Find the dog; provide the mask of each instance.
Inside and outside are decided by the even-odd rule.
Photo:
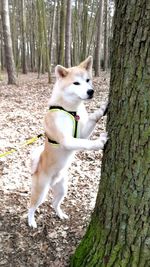
[[[32,159],[32,182],[30,206],[28,212],[28,225],[36,229],[37,225],[35,219],[35,211],[44,201],[50,187],[51,187],[53,194],[53,198],[52,205],[59,218],[63,219],[67,219],[68,217],[62,210],[60,206],[64,199],[67,193],[68,182],[67,175],[67,171],[73,158],[75,151],[84,150],[96,150],[103,149],[105,144],[107,141],[107,133],[102,133],[98,139],[92,140],[87,139],[92,132],[96,124],[105,113],[107,108],[107,103],[103,104],[100,109],[89,115],[88,114],[84,105],[84,100],[92,99],[94,92],[92,84],[92,69],[93,61],[92,56],[90,56],[77,66],[69,68],[66,68],[60,65],[55,66],[55,70],[56,82],[53,89],[49,104],[50,108],[45,117],[45,136],[46,134],[45,146],[37,148],[34,153]]]

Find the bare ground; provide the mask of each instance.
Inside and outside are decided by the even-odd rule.
[[[37,75],[32,73],[24,76],[19,74],[19,86],[11,86],[6,84],[6,77],[0,84],[0,154],[13,148],[17,148],[18,151],[5,157],[0,158],[0,208],[1,212],[0,219],[0,266],[9,267],[64,267],[69,266],[69,260],[83,236],[85,232],[90,219],[90,215],[94,207],[100,178],[100,167],[102,155],[102,151],[94,152],[81,152],[77,153],[74,161],[69,171],[69,189],[68,194],[63,204],[63,208],[69,216],[68,220],[61,221],[56,215],[51,206],[51,191],[44,204],[42,204],[36,214],[37,218],[38,228],[34,230],[28,227],[27,222],[27,209],[29,201],[31,180],[30,169],[30,154],[33,149],[39,145],[43,144],[44,139],[40,138],[34,144],[23,147],[19,147],[24,141],[43,132],[43,118],[47,108],[47,103],[51,93],[52,85],[47,84],[47,75],[42,75],[41,79],[37,79]],[[95,94],[94,99],[86,103],[88,111],[94,111],[102,102],[106,101],[108,95],[109,77],[108,73],[102,73],[100,78],[94,78]],[[98,137],[105,129],[106,118],[103,118],[95,129],[92,139]]]

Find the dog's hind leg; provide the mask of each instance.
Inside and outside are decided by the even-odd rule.
[[[56,212],[56,213],[60,219],[67,219],[68,217],[61,209],[60,207],[62,202],[63,202],[65,196],[66,196],[68,188],[68,182],[67,178],[62,178],[62,179],[53,186],[52,185],[53,196],[53,200],[52,205],[54,209]]]
[[[36,175],[34,175],[32,185],[31,196],[30,207],[28,213],[28,224],[34,228],[38,227],[37,226],[35,219],[35,212],[36,210],[44,201],[49,189],[49,183],[44,181],[44,182],[41,183],[39,177],[36,177]]]

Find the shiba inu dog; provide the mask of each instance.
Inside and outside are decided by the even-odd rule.
[[[28,214],[28,225],[36,228],[37,226],[35,219],[35,212],[39,205],[42,204],[50,187],[51,187],[53,194],[53,202],[52,204],[57,214],[62,219],[69,217],[61,210],[61,204],[67,192],[67,171],[75,151],[80,150],[98,150],[103,148],[107,140],[107,133],[102,133],[97,140],[91,140],[87,139],[92,132],[96,124],[106,111],[107,104],[103,104],[100,109],[89,115],[88,114],[83,103],[84,100],[92,99],[94,92],[92,84],[92,58],[90,55],[85,61],[81,62],[79,66],[68,68],[58,65],[55,67],[56,82],[54,86],[51,98],[49,103],[50,107],[45,117],[45,131],[46,135],[45,146],[37,149],[33,155],[32,162],[32,180],[31,199]]]

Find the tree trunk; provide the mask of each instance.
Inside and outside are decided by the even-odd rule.
[[[38,78],[40,78],[40,74],[45,72],[45,53],[44,47],[45,43],[44,36],[44,31],[43,18],[43,14],[42,10],[43,0],[36,0],[37,19],[38,26],[37,29],[37,41],[38,47],[37,51],[38,57]]]
[[[12,19],[10,16],[10,20],[11,24],[10,22],[11,33],[11,37],[12,43],[13,53],[15,65],[16,66],[16,42],[17,36],[16,32],[17,26],[16,20],[17,14],[16,10],[17,8],[16,9],[17,5],[16,0],[14,0],[12,3]]]
[[[104,0],[104,65],[103,69],[104,71],[108,69],[108,0]]]
[[[103,18],[102,20],[103,15],[102,17],[103,11],[103,0],[100,0],[99,3],[98,15],[97,24],[97,34],[96,41],[95,56],[95,76],[100,76],[100,64],[101,48],[101,42],[102,28],[102,24]]]
[[[4,50],[3,39],[3,35],[1,21],[0,22],[0,29],[1,27],[0,34],[0,68],[3,72],[4,68]]]
[[[62,65],[64,65],[64,53],[65,49],[64,51],[65,34],[65,8],[66,0],[61,0],[60,15],[60,36],[59,49],[58,53],[59,51],[58,63]]]
[[[75,0],[75,4],[73,14],[73,16],[72,21],[73,19],[72,26],[72,58],[72,65],[77,65],[79,64],[81,45],[81,15],[80,17],[79,12],[81,12],[81,7],[80,9],[81,2],[80,2],[77,0]]]
[[[16,84],[16,78],[15,67],[13,55],[12,44],[11,36],[10,32],[10,28],[9,13],[8,0],[1,0],[1,14],[2,18],[3,32],[4,39],[5,51],[5,62],[7,70],[8,76],[8,84]]]
[[[71,26],[72,10],[72,0],[67,0],[67,8],[66,19],[66,23],[65,40],[65,67],[71,67]]]
[[[27,74],[27,64],[26,60],[27,62],[26,47],[26,16],[25,11],[26,13],[25,1],[23,0],[21,0],[21,12],[22,26],[21,24],[22,28],[21,26],[22,30],[22,70],[23,74]]]
[[[93,266],[104,267],[146,267],[150,266],[150,208],[149,210],[150,197],[150,98],[149,78],[150,72],[150,6],[147,0],[136,1],[117,0],[114,24],[114,29],[112,65],[108,114],[107,123],[107,130],[109,134],[109,139],[104,152],[100,185],[95,208],[87,232],[73,257],[71,266],[89,267]]]
[[[46,70],[48,73],[48,83],[51,83],[51,75],[50,60],[50,56],[48,43],[47,28],[46,13],[45,7],[45,3],[46,2],[42,1],[42,10],[43,26],[44,35],[45,47],[45,53],[46,61],[45,59],[46,66]]]
[[[34,72],[37,70],[36,57],[36,18],[35,20],[36,16],[36,3],[32,0],[30,4],[31,6],[31,10],[29,14],[30,17],[29,17],[32,24],[32,28],[30,27],[29,26],[30,36],[30,51],[31,55],[30,58],[31,64],[30,62],[31,67],[31,71]]]
[[[53,12],[51,26],[51,30],[49,44],[49,50],[50,66],[50,73],[51,71],[51,65],[54,64],[54,47],[55,43],[54,41],[55,33],[56,15],[57,7],[56,9],[57,0],[55,0],[53,6]]]
[[[88,0],[84,0],[86,1],[83,1],[83,13],[82,17],[83,15],[82,28],[82,49],[81,60],[84,60],[86,58],[87,54],[87,48],[88,32]]]

